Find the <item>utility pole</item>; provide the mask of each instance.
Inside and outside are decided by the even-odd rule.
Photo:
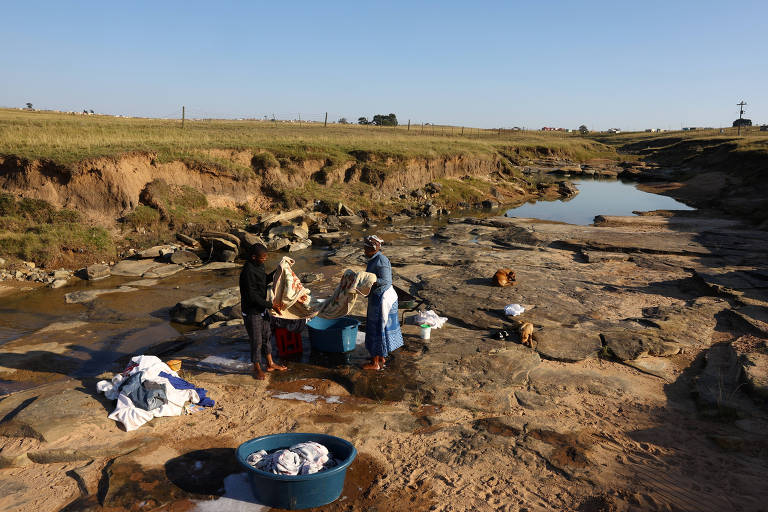
[[[185,118],[185,106],[182,106],[182,129],[184,128]]]
[[[300,127],[302,126],[301,121],[301,117],[299,112],[298,117],[298,119]]]
[[[744,113],[744,108],[742,108],[748,104],[742,100],[739,104],[736,105],[740,107],[740,109],[739,120],[737,130],[737,135],[741,136],[740,135],[741,124],[742,117]]]
[[[326,112],[325,114],[324,127],[328,127],[327,126],[328,113]]]
[[[411,122],[409,118],[408,123],[407,131],[410,131],[410,124]]]

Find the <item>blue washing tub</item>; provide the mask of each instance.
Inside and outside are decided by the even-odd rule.
[[[337,319],[327,319],[316,317],[307,323],[308,332],[313,350],[338,353],[349,352],[355,350],[358,329],[360,322],[352,318],[344,317]]]
[[[337,500],[342,492],[347,469],[357,455],[357,451],[351,443],[343,439],[330,435],[314,433],[287,433],[262,436],[245,442],[237,448],[236,455],[238,460],[248,473],[254,495],[262,504],[272,507],[292,510],[323,506]],[[336,467],[310,475],[277,475],[256,469],[249,465],[245,460],[251,453],[261,450],[269,452],[278,449],[284,449],[299,443],[310,441],[317,442],[327,447],[330,453],[339,463]]]

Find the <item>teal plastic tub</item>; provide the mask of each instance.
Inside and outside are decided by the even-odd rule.
[[[262,504],[274,508],[294,510],[321,506],[331,503],[340,497],[343,487],[347,469],[357,455],[357,451],[351,443],[345,440],[331,435],[314,433],[286,433],[268,435],[249,440],[239,446],[236,451],[237,460],[247,471],[255,498]],[[260,450],[271,452],[278,449],[285,449],[299,443],[312,441],[322,444],[328,448],[330,455],[338,461],[338,466],[311,475],[278,475],[262,471],[252,467],[245,461],[250,454]]]
[[[307,326],[312,349],[323,352],[340,353],[349,352],[355,349],[360,322],[350,317],[344,317],[337,319],[327,319],[316,317],[307,323]]]

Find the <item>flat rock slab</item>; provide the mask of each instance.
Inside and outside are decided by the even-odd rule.
[[[752,352],[754,353],[743,354],[739,358],[742,366],[745,379],[753,392],[757,395],[764,399],[768,399],[768,354]]]
[[[546,328],[540,331],[535,332],[533,336],[537,343],[535,348],[537,352],[547,359],[570,362],[574,362],[597,356],[602,347],[599,333],[595,330],[579,328]]]
[[[746,306],[732,311],[733,313],[744,322],[763,336],[768,336],[768,309],[757,306]]]
[[[625,361],[626,364],[640,371],[663,379],[668,382],[674,381],[675,377],[674,365],[667,358],[653,357],[644,357],[631,361]]]
[[[666,341],[658,329],[649,328],[642,331],[627,329],[603,330],[601,333],[607,347],[615,357],[623,361],[631,361],[642,357],[651,356],[667,356],[675,354],[681,350],[678,344]]]
[[[67,304],[78,303],[84,303],[92,301],[101,295],[113,293],[123,293],[135,291],[138,289],[127,286],[122,286],[113,289],[82,290],[65,294],[65,300]]]
[[[160,282],[159,279],[141,279],[124,283],[123,286],[136,287],[149,287],[157,285]]]
[[[226,270],[243,267],[241,265],[236,263],[230,262],[212,262],[191,270],[194,271],[203,271]]]
[[[622,395],[631,393],[635,395],[642,394],[640,387],[636,381],[623,375],[616,375],[605,372],[575,367],[551,367],[542,365],[532,370],[529,375],[531,388],[536,392],[547,397],[561,397],[569,395],[577,395],[587,393],[598,396],[609,396]]]
[[[102,404],[91,395],[75,388],[76,380],[49,384],[37,389],[15,394],[0,403],[0,417],[7,418],[0,426],[0,430],[4,435],[14,437],[32,437],[48,443],[52,443],[85,431],[110,427],[115,423],[107,418],[108,412]]]
[[[124,260],[117,263],[111,270],[112,275],[132,277],[145,277],[149,278],[164,277],[171,275],[184,269],[179,265],[158,262],[153,260]]]
[[[207,318],[225,308],[239,304],[240,300],[240,294],[239,287],[233,287],[224,289],[207,296],[197,296],[178,303],[171,309],[170,314],[171,320],[179,323],[188,324],[200,324]]]
[[[153,268],[142,274],[142,278],[161,278],[170,276],[179,272],[185,268],[181,265],[171,264],[163,264]]]

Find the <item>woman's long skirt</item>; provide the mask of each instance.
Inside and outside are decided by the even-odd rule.
[[[398,303],[396,298],[384,316],[383,306],[386,302],[385,297],[389,291],[378,297],[372,295],[369,299],[366,322],[366,332],[365,345],[371,356],[388,357],[390,353],[404,345],[398,317]]]

